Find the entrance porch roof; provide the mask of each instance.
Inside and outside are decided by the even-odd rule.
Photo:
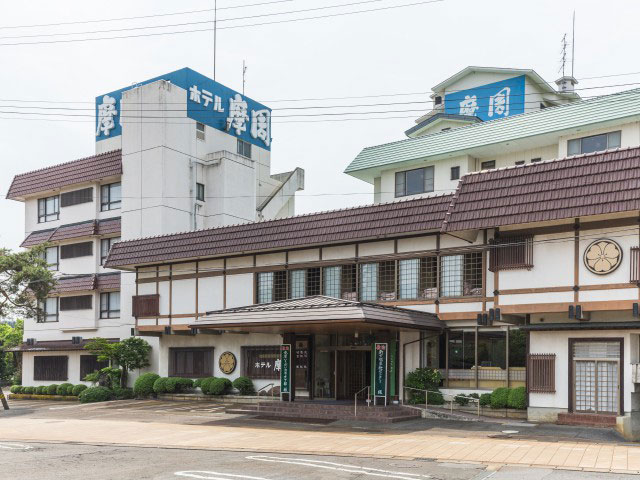
[[[351,332],[362,330],[429,330],[442,331],[445,327],[444,323],[431,313],[370,303],[345,300],[320,295],[291,300],[286,300],[207,312],[206,316],[190,325],[191,328],[204,329],[230,330],[240,332],[269,333],[302,332],[310,333],[315,332]]]

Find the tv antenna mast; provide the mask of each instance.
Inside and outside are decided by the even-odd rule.
[[[216,78],[216,52],[217,30],[217,0],[214,0],[214,34],[213,57],[213,79],[215,82]]]
[[[572,49],[571,58],[571,76],[574,77],[574,70],[575,48],[575,10],[573,11],[572,30],[572,41],[571,45]]]
[[[565,75],[565,69],[567,58],[567,45],[568,47],[567,38],[567,34],[565,33],[562,38],[561,45],[561,68],[558,70],[562,72],[562,74],[563,78]]]
[[[245,60],[243,60],[242,79],[242,93],[244,96],[245,92],[246,74],[246,72],[248,68],[246,65]]]

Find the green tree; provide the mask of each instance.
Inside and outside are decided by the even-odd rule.
[[[20,345],[22,341],[23,331],[23,321],[21,319],[12,324],[8,323],[0,323],[0,383],[5,383],[9,382],[19,375],[19,363],[12,352],[6,352],[6,349]]]
[[[55,279],[52,272],[47,268],[47,264],[43,257],[45,245],[20,252],[12,252],[7,249],[0,249],[0,318],[20,317],[31,318],[37,318],[41,313],[40,302],[44,301],[55,284]]]
[[[111,342],[103,338],[95,338],[84,347],[96,356],[99,361],[109,361],[112,365],[116,365],[122,369],[122,374],[120,378],[121,387],[126,389],[128,372],[137,369],[144,368],[150,365],[149,360],[149,355],[151,351],[151,347],[145,340],[135,337],[131,337],[118,342]]]

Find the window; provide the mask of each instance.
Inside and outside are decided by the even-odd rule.
[[[101,254],[100,265],[103,265],[113,244],[120,241],[121,237],[114,237],[110,238],[101,239]]]
[[[631,256],[630,261],[631,264],[630,269],[630,282],[635,283],[640,283],[640,247],[631,247],[630,252]]]
[[[391,301],[396,299],[395,272],[395,261],[387,261],[376,263],[368,263],[360,265],[360,300],[373,302],[378,301]]]
[[[58,322],[59,318],[58,313],[58,297],[49,297],[44,300],[46,301],[40,302],[39,306],[42,311],[42,316],[38,320],[38,322]]]
[[[79,296],[75,296],[61,297],[59,302],[60,306],[60,311],[81,310],[86,310],[92,308],[92,295],[83,295]]]
[[[521,161],[517,161],[516,160],[515,165],[524,165],[525,163],[525,161],[523,160],[519,160]]]
[[[246,346],[241,347],[241,355],[242,375],[254,379],[280,379],[280,370],[275,368],[277,364],[279,367],[280,353],[280,345],[275,346]]]
[[[34,356],[34,375],[33,379],[37,381],[64,381],[68,379],[68,356]]]
[[[159,315],[159,294],[150,294],[148,295],[137,295],[132,297],[132,315],[135,317],[153,317]]]
[[[80,380],[82,381],[86,376],[109,366],[109,361],[98,361],[96,356],[92,355],[80,355]]]
[[[490,161],[485,161],[481,162],[481,170],[483,170],[494,169],[496,165],[495,159]]]
[[[490,252],[489,270],[495,272],[500,270],[519,269],[531,269],[533,266],[533,236],[513,236],[509,237],[496,238],[491,242],[492,246]]]
[[[482,295],[482,252],[464,253],[463,254],[442,256],[440,260],[441,261],[440,282],[440,294],[445,297],[452,296],[478,296]]]
[[[533,158],[529,161],[532,163],[536,163],[542,161],[541,157],[535,157],[537,158]]]
[[[555,354],[530,354],[528,357],[528,363],[527,370],[528,376],[527,387],[529,392],[544,393],[555,393]]]
[[[120,292],[106,292],[100,294],[100,319],[113,318],[120,318]]]
[[[64,193],[60,194],[60,207],[66,207],[84,203],[93,202],[93,187],[88,188],[82,189]]]
[[[460,177],[460,167],[458,166],[453,166],[455,167],[451,167],[451,172],[450,179],[453,180],[458,180]]]
[[[435,105],[439,105],[442,104],[442,96],[435,96],[434,99],[434,103]]]
[[[399,298],[404,300],[419,299],[435,299],[437,296],[437,257],[420,258],[401,260],[398,263],[398,280]]]
[[[46,198],[38,199],[38,223],[41,223],[58,220],[59,218],[59,196],[52,196]]]
[[[301,298],[307,296],[316,295],[320,294],[320,268],[309,268],[311,269],[289,270],[289,293],[288,298]]]
[[[420,194],[434,191],[434,166],[422,168],[395,173],[395,197],[399,197]]]
[[[568,140],[567,151],[568,155],[574,155],[583,154],[617,148],[619,148],[621,144],[621,131],[615,131],[609,133]]]
[[[199,140],[205,140],[205,126],[204,124],[200,122],[196,122],[196,138]]]
[[[238,139],[237,142],[237,153],[242,156],[249,158],[251,158],[251,144],[242,140]]]
[[[169,348],[169,376],[172,377],[198,378],[209,377],[213,376],[213,369],[214,349],[210,347],[204,348]]]
[[[104,211],[119,209],[121,206],[121,183],[119,182],[101,186],[101,210]]]
[[[58,258],[59,254],[57,245],[53,247],[47,247],[42,253],[42,258],[46,261],[48,270],[57,271],[59,267],[59,262]]]
[[[268,303],[274,301],[285,300],[287,297],[287,271],[278,271],[276,272],[262,272],[257,274],[257,297],[258,303]]]
[[[324,267],[323,276],[323,295],[353,301],[357,301],[356,284],[356,264]]]
[[[196,200],[203,202],[205,201],[205,188],[204,184],[200,183],[196,183]]]
[[[60,259],[74,258],[93,255],[93,242],[82,242],[84,243],[79,243],[60,246]]]

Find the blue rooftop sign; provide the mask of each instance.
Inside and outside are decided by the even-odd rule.
[[[462,115],[477,116],[484,121],[507,117],[524,113],[525,99],[525,75],[456,92],[445,95],[445,113]]]
[[[189,68],[184,68],[179,70],[96,97],[96,140],[98,141],[120,135],[122,131],[120,120],[122,93],[133,88],[160,80],[166,80],[186,90],[187,117],[234,136],[259,147],[270,150],[271,140],[271,109]],[[129,116],[137,116],[133,112]]]

